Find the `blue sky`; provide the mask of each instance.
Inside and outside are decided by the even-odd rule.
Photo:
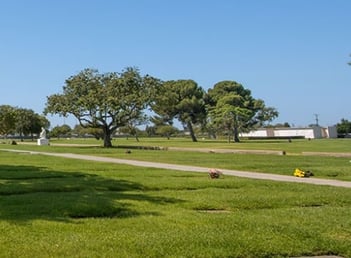
[[[47,96],[61,92],[65,79],[85,68],[95,68],[102,72],[120,72],[124,67],[137,66],[143,74],[149,74],[164,80],[193,79],[206,90],[221,80],[234,80],[251,90],[253,96],[264,100],[267,106],[274,106],[281,113],[274,123],[287,122],[298,127],[313,124],[317,113],[321,125],[334,125],[343,118],[351,120],[349,101],[351,94],[351,66],[347,65],[351,58],[351,22],[350,17],[351,1],[347,0],[158,0],[53,0],[49,1],[35,0],[0,0],[0,24],[1,28],[0,59],[0,105],[6,104],[31,109],[39,113],[43,112]],[[48,116],[53,126],[64,123],[74,123],[74,120]]]

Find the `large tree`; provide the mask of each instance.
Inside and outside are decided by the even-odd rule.
[[[164,121],[172,125],[173,119],[178,119],[183,124],[184,128],[188,130],[193,142],[197,141],[194,131],[194,125],[202,123],[205,119],[206,115],[205,108],[205,104],[203,99],[204,95],[203,89],[193,80],[181,80],[164,82],[157,90],[151,109]]]
[[[0,108],[0,135],[2,135],[6,138],[8,134],[13,133],[15,132],[16,114],[16,108],[13,107],[9,105],[1,105]]]
[[[50,126],[50,122],[46,118],[45,116],[37,114],[33,110],[24,108],[15,107],[8,105],[0,105],[0,135],[6,136],[11,133],[18,133],[22,141],[24,135],[31,135],[34,140],[34,134],[39,134],[42,127],[47,128]]]
[[[232,135],[235,142],[240,142],[239,133],[251,129],[257,125],[262,125],[266,121],[270,121],[278,115],[278,113],[274,108],[266,107],[263,100],[253,98],[249,89],[245,89],[242,85],[234,81],[221,81],[214,85],[213,89],[209,89],[206,96],[206,100],[209,116],[207,122],[219,130],[226,131],[229,141]]]
[[[31,126],[35,116],[35,114],[33,110],[22,108],[17,108],[15,112],[15,126],[16,130],[19,134],[22,142],[23,140],[23,136],[27,134],[31,133]]]
[[[27,135],[31,135],[33,141],[34,139],[34,134],[39,134],[41,130],[42,127],[48,129],[50,125],[50,123],[45,116],[37,114],[33,110],[24,108],[15,108],[15,130],[20,136],[22,142],[23,140],[23,136]]]
[[[142,77],[137,68],[127,68],[120,73],[110,73],[100,74],[98,70],[90,69],[86,69],[77,74],[67,79],[62,94],[55,94],[48,97],[45,110],[45,113],[49,113],[58,114],[64,116],[71,114],[76,117],[82,127],[100,128],[103,132],[104,142],[104,147],[112,147],[111,138],[116,129],[126,125],[131,121],[143,117],[143,112],[149,103],[152,91],[152,87],[159,81],[147,75]]]

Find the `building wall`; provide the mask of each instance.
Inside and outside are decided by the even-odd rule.
[[[314,135],[314,130],[311,128],[285,128],[281,129],[276,129],[275,132],[275,136],[278,137],[294,137],[301,136],[307,138],[315,138]]]
[[[323,128],[319,126],[314,126],[316,127],[308,128],[266,128],[258,129],[254,131],[250,131],[249,133],[241,133],[240,136],[243,137],[256,137],[260,138],[265,137],[283,137],[287,138],[290,137],[301,137],[313,139],[326,138],[337,138],[337,134],[336,127],[334,126]]]
[[[267,130],[265,129],[256,129],[258,130],[247,132],[249,133],[241,133],[240,136],[243,137],[265,137],[269,136],[267,134]]]
[[[326,128],[327,134],[326,132],[327,136],[325,137],[330,138],[336,138],[338,137],[337,128],[336,126],[330,126]]]

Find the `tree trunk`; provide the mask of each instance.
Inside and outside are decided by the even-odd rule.
[[[139,138],[137,133],[135,133],[135,138],[137,142],[139,142]]]
[[[235,125],[234,130],[234,142],[240,142],[239,135],[239,131],[237,127]]]
[[[194,133],[193,127],[191,121],[188,121],[187,124],[188,129],[193,142],[197,142],[197,139]]]
[[[110,129],[106,127],[103,128],[104,136],[103,134],[104,142],[104,146],[105,148],[109,148],[112,147],[111,137],[111,133],[112,133]]]

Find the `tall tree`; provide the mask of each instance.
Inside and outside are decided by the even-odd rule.
[[[31,135],[33,140],[34,134],[40,134],[41,127],[48,128],[50,125],[50,123],[45,116],[37,114],[33,110],[24,108],[13,107],[9,105],[2,105],[0,108],[0,134],[7,135],[10,133],[15,133],[19,134],[22,142],[23,140],[23,136],[27,135]]]
[[[16,114],[16,109],[13,107],[9,105],[1,105],[0,108],[0,135],[2,135],[6,138],[8,134],[13,133],[15,132]]]
[[[50,123],[45,117],[34,112],[33,110],[24,108],[16,108],[15,111],[15,130],[20,136],[22,142],[23,140],[23,136],[27,135],[31,135],[32,136],[32,140],[34,140],[34,134],[39,134],[41,130],[42,127],[46,128],[47,130],[50,125]]]
[[[20,135],[21,141],[23,141],[23,137],[24,135],[28,135],[31,131],[31,126],[33,122],[35,116],[35,112],[33,110],[22,108],[17,108],[15,111],[15,128],[16,132]]]
[[[203,89],[197,85],[196,81],[190,80],[178,80],[176,81],[167,81],[163,83],[161,87],[159,87],[151,107],[154,112],[164,121],[167,121],[171,125],[174,118],[178,119],[183,124],[184,128],[188,129],[193,142],[197,141],[194,131],[194,125],[202,123],[205,119],[206,115],[205,104],[203,99],[204,93]]]
[[[71,114],[76,117],[82,127],[100,128],[103,132],[104,142],[104,147],[112,147],[111,137],[117,128],[127,125],[130,120],[142,118],[144,110],[149,103],[152,91],[152,87],[159,81],[147,75],[142,77],[137,68],[127,68],[120,73],[111,73],[99,74],[98,70],[90,69],[86,69],[66,80],[63,90],[63,94],[55,94],[48,97],[45,110],[45,113],[51,113],[63,115]]]
[[[261,123],[262,124],[266,121],[270,121],[279,114],[274,108],[267,108],[263,101],[259,99],[257,100],[253,98],[249,89],[245,89],[242,85],[234,81],[221,81],[214,85],[213,89],[209,89],[205,99],[206,99],[207,107],[209,115],[209,123],[213,125],[220,130],[226,130],[228,135],[228,141],[233,136],[235,142],[240,142],[239,133],[248,130]]]

